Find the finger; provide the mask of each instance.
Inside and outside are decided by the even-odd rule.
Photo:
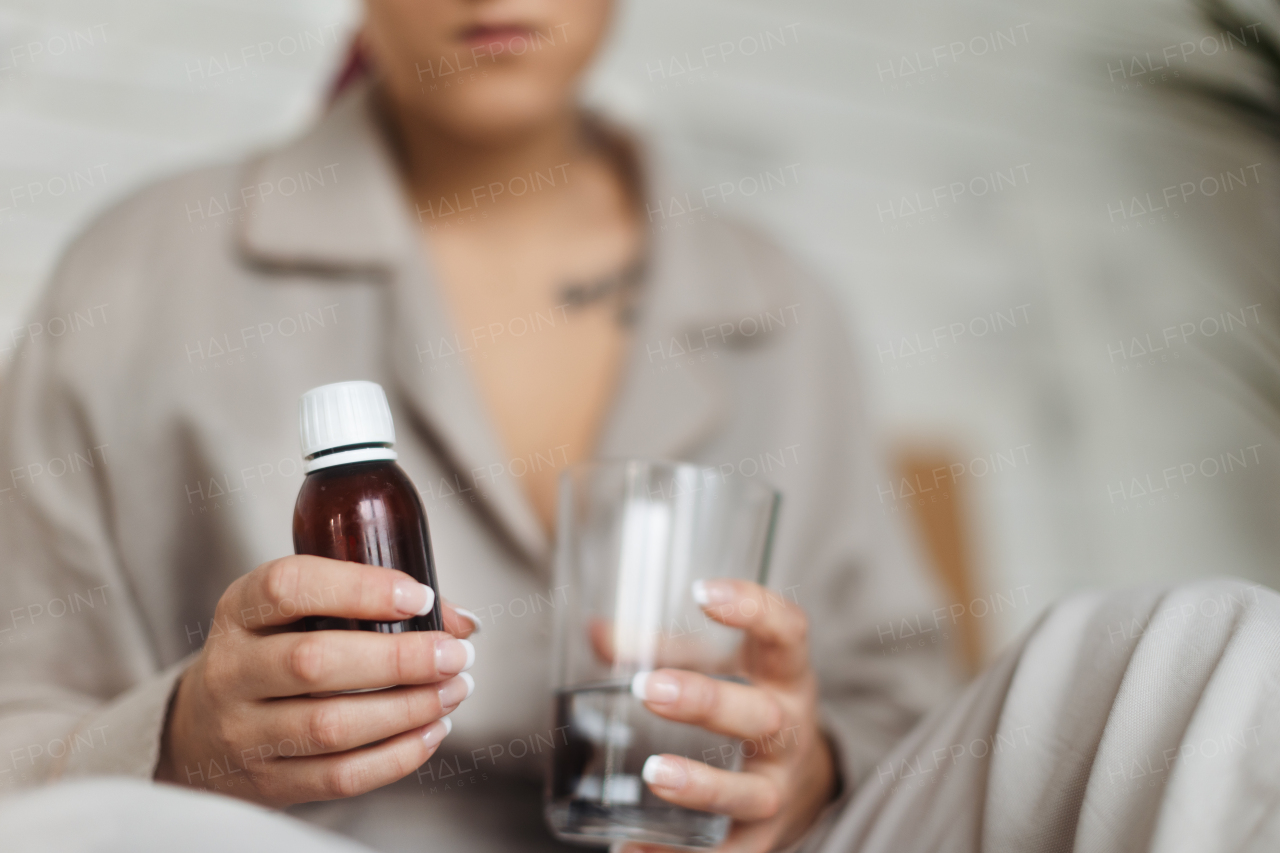
[[[588,623],[587,628],[588,639],[594,653],[599,661],[611,665],[614,661],[615,655],[613,639],[613,622],[598,618],[591,618]]]
[[[306,555],[294,555],[263,564],[233,584],[219,606],[228,610],[220,615],[236,625],[253,630],[289,624],[309,615],[320,615],[379,621],[400,621],[415,615],[426,615],[435,604],[433,590],[397,570]]]
[[[275,698],[327,692],[369,689],[439,682],[466,670],[474,663],[475,651],[470,641],[457,639],[442,632],[411,632],[388,634],[360,631],[281,632],[263,637],[257,642],[254,656],[239,663],[240,671],[234,674],[248,697]]]
[[[783,725],[782,707],[771,693],[761,688],[716,679],[697,673],[671,669],[662,669],[638,673],[632,680],[631,691],[650,711],[665,718],[694,725],[728,736],[745,739],[757,738],[775,732]]]
[[[654,645],[652,666],[708,671],[716,669],[722,662],[722,657],[701,638],[658,636]],[[590,618],[586,630],[588,641],[597,659],[603,663],[612,665],[615,660],[615,622],[598,618]]]
[[[647,664],[652,667],[674,668],[708,672],[722,669],[725,664],[723,654],[719,652],[702,637],[690,636],[670,636],[661,633],[652,639],[652,660]],[[595,656],[603,663],[612,665],[616,659],[615,622],[598,618],[593,618],[588,621],[586,633]]]
[[[716,849],[716,853],[755,853],[785,848],[777,844],[779,829],[779,821],[758,821],[749,823],[738,822],[731,825],[728,835]]]
[[[276,753],[284,757],[315,755],[340,752],[371,744],[413,729],[421,728],[450,713],[474,691],[475,683],[471,675],[465,672],[453,678],[435,685],[409,686],[367,693],[342,695],[323,698],[298,698],[282,700],[269,705],[274,718],[268,728],[268,744],[277,744]]]
[[[786,848],[777,843],[779,835],[779,821],[775,820],[749,822],[735,822],[730,827],[729,833],[721,844],[715,849],[715,853],[756,853]]]
[[[448,717],[427,726],[398,735],[379,744],[332,755],[291,758],[270,763],[270,769],[263,774],[270,777],[260,784],[269,798],[274,797],[285,802],[300,802],[348,798],[371,791],[403,778],[429,760],[453,726]]]
[[[480,633],[482,629],[479,617],[471,611],[454,605],[447,601],[442,599],[440,605],[444,630],[460,639],[465,639],[475,633]]]
[[[776,785],[760,774],[721,770],[678,756],[665,754],[649,756],[643,767],[641,775],[655,795],[668,802],[691,809],[729,815],[736,820],[760,820],[775,816],[781,800]]]
[[[745,629],[751,653],[747,657],[751,674],[770,680],[789,681],[808,671],[807,618],[799,605],[754,583],[727,579],[695,581],[693,585],[694,598],[711,618],[728,626]]]

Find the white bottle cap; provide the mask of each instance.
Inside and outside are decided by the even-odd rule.
[[[365,381],[350,381],[321,386],[310,390],[300,400],[299,419],[302,454],[306,462],[305,469],[308,473],[321,468],[354,462],[396,458],[395,451],[391,449],[395,441],[394,427],[387,398],[382,387],[376,383]],[[340,448],[351,448],[333,452]]]

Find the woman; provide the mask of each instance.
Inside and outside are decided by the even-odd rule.
[[[547,628],[556,597],[546,573],[557,469],[590,456],[677,457],[774,482],[787,496],[771,584],[792,602],[738,622],[748,632],[750,686],[724,684],[668,669],[651,676],[648,706],[657,713],[747,738],[788,731],[787,743],[731,774],[681,760],[664,763],[648,783],[665,800],[734,816],[728,849],[766,851],[797,841],[951,683],[942,628],[908,650],[886,645],[895,625],[938,612],[892,522],[876,505],[877,464],[870,452],[835,308],[802,270],[762,236],[718,218],[653,228],[647,210],[677,193],[634,138],[580,112],[574,86],[605,33],[611,8],[598,0],[369,0],[362,42],[374,70],[302,138],[248,162],[184,175],[146,190],[100,218],[69,250],[38,310],[51,317],[106,305],[107,325],[29,342],[3,387],[0,453],[12,474],[0,537],[10,562],[3,599],[19,603],[3,655],[0,724],[11,783],[105,772],[158,779],[279,806],[388,850],[553,848],[539,822],[538,756],[491,748],[548,733]],[[300,480],[293,412],[300,392],[323,383],[359,378],[381,382],[392,397],[401,461],[421,488],[432,524],[442,590],[475,612],[471,620],[442,604],[450,636],[282,631],[313,600],[329,615],[394,620],[425,605],[422,591],[392,571],[290,556],[290,511]],[[720,585],[715,603],[760,600],[759,587]],[[321,698],[310,693],[394,685],[394,690]],[[484,625],[483,640],[469,647],[471,623]]]

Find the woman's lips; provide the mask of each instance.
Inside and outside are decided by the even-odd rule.
[[[521,25],[499,25],[497,26],[472,26],[463,31],[462,40],[468,47],[487,46],[500,44],[506,52],[521,52],[531,46],[534,35],[533,28]]]

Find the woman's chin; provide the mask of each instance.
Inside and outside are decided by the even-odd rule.
[[[565,110],[571,108],[571,103],[545,92],[512,89],[486,92],[474,91],[461,98],[452,99],[449,104],[431,103],[419,106],[418,113],[453,138],[479,145],[498,144],[535,133],[563,117]]]

